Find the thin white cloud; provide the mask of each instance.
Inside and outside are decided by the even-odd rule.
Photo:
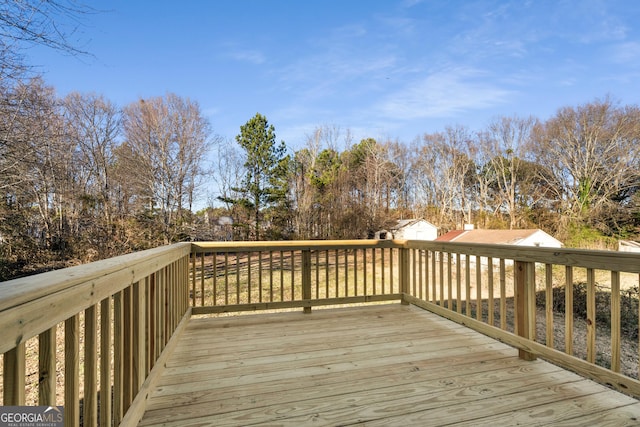
[[[203,109],[202,112],[205,117],[214,117],[216,116],[222,111],[220,107],[209,107]]]
[[[575,77],[567,77],[567,78],[556,81],[558,86],[571,87],[576,85],[578,81]]]
[[[397,59],[394,54],[387,52],[359,52],[346,47],[342,49],[336,49],[332,51],[322,51],[310,56],[302,58],[274,72],[279,76],[281,88],[285,88],[293,93],[295,97],[307,100],[323,99],[338,94],[345,94],[365,90],[386,77],[397,65]]]
[[[229,53],[229,56],[237,61],[246,62],[253,64],[258,65],[262,64],[266,62],[266,58],[264,54],[258,51],[254,50],[236,50]]]
[[[640,42],[634,41],[623,43],[617,45],[612,48],[612,60],[617,63],[623,64],[632,63],[637,63],[640,58]]]
[[[403,0],[402,2],[402,6],[406,8],[410,8],[415,6],[419,4],[424,2],[424,0]]]
[[[365,26],[359,23],[354,23],[352,24],[344,25],[330,30],[329,38],[333,40],[342,40],[347,39],[358,38],[363,37],[367,35],[367,30]]]
[[[474,69],[461,67],[450,69],[442,70],[410,84],[403,89],[389,96],[378,105],[379,114],[390,119],[401,120],[412,120],[424,118],[439,118],[454,117],[468,111],[488,108],[505,103],[511,94],[509,90],[502,88],[485,80],[480,80],[482,73]]]
[[[258,65],[265,63],[267,59],[267,55],[260,50],[248,47],[243,43],[236,41],[222,41],[217,43],[216,50],[217,55],[224,60],[230,60]]]

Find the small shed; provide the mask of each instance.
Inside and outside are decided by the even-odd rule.
[[[423,219],[407,219],[403,220],[398,220],[387,232],[387,230],[379,232],[377,237],[381,239],[394,239],[417,240],[424,240],[431,241],[436,239],[438,234],[438,227],[431,223]]]
[[[640,253],[640,242],[631,241],[625,240],[620,240],[618,246],[618,250],[624,252],[629,252]]]

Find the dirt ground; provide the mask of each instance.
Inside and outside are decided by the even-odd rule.
[[[621,335],[621,373],[635,379],[639,379],[639,350],[637,338]],[[611,330],[608,326],[596,323],[596,364],[607,368],[611,367]],[[586,360],[587,338],[587,321],[579,316],[574,315],[573,339],[573,356]],[[554,312],[554,333],[553,348],[560,351],[565,352],[565,313]],[[543,307],[538,307],[536,314],[536,324],[537,330],[536,341],[542,344],[546,344],[546,314]],[[507,308],[507,329],[512,332],[514,323],[513,310],[513,298],[507,298],[506,302]],[[499,327],[499,310],[497,300],[494,309],[495,326]],[[484,320],[487,321],[488,306],[485,299],[483,306]],[[472,303],[472,312],[475,317],[475,303]]]

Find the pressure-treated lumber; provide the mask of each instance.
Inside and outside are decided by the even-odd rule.
[[[619,426],[640,417],[638,401],[541,360],[527,361],[519,359],[515,349],[412,305],[395,304],[317,310],[307,315],[300,312],[230,316],[192,319],[178,338],[176,346],[151,394],[139,426],[248,425],[430,425],[505,425],[514,420],[523,425],[541,423],[549,425],[593,420],[614,419]]]

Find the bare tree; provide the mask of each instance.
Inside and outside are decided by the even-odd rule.
[[[396,140],[397,141],[389,141],[385,144],[387,148],[390,166],[390,177],[391,179],[389,189],[395,193],[395,206],[399,211],[400,218],[412,217],[416,217],[416,212],[413,212],[414,202],[411,188],[414,183],[413,165],[411,159],[411,152],[408,147]]]
[[[489,180],[490,186],[496,198],[497,204],[495,213],[505,212],[509,217],[509,228],[513,229],[517,226],[520,212],[520,191],[526,178],[526,160],[533,130],[537,122],[533,117],[522,118],[514,117],[500,117],[489,124],[486,138],[482,147],[486,152],[487,161],[484,165],[483,173]]]
[[[593,225],[603,225],[605,218],[621,207],[620,198],[639,187],[640,183],[640,109],[636,106],[619,107],[611,99],[606,98],[576,107],[566,107],[559,110],[556,115],[547,121],[538,135],[534,146],[538,163],[547,166],[550,172],[549,176],[543,177],[548,183],[548,187],[556,192],[556,200],[560,202],[563,215],[567,221],[587,222]]]
[[[356,187],[360,187],[361,201],[366,223],[366,232],[370,237],[377,231],[384,227],[389,215],[389,210],[392,203],[391,196],[395,189],[394,176],[396,171],[389,159],[388,144],[380,144],[374,139],[365,139],[351,151],[356,155],[357,167],[353,170]]]
[[[64,245],[69,234],[66,229],[68,222],[69,195],[72,191],[73,178],[73,148],[65,137],[62,116],[53,88],[46,86],[41,79],[34,79],[23,83],[17,84],[9,103],[9,107],[5,117],[10,121],[8,130],[3,135],[3,180],[6,184],[4,189],[18,203],[34,207],[38,218],[33,230],[34,236],[43,247],[59,250]],[[20,232],[25,230],[14,230]]]
[[[299,238],[306,239],[317,237],[318,228],[317,223],[314,219],[314,215],[318,209],[315,202],[317,198],[317,194],[311,180],[311,175],[315,169],[318,153],[314,139],[308,138],[307,148],[297,151],[293,157],[292,168],[290,179],[291,198],[294,211],[294,227]]]
[[[224,203],[225,207],[228,211],[232,210],[233,205],[230,201],[240,197],[235,190],[244,177],[244,166],[245,160],[235,141],[227,140],[217,144],[217,154],[215,157],[215,163],[210,176],[217,187],[210,189],[210,198],[215,195],[215,199]],[[213,206],[213,199],[209,204]]]
[[[23,52],[29,47],[36,45],[48,47],[72,55],[89,55],[79,44],[80,23],[83,16],[96,11],[73,0],[48,1],[34,0],[17,1],[13,0],[0,0],[0,80],[13,79],[23,77],[26,71],[30,68],[27,64]]]
[[[144,210],[152,222],[158,225],[161,238],[166,244],[179,237],[178,233],[186,218],[185,211],[191,209],[195,191],[203,174],[203,164],[204,156],[210,147],[210,130],[208,121],[202,116],[197,103],[168,93],[166,96],[137,101],[124,108],[124,132],[127,139],[120,152],[122,162],[126,167],[128,181],[136,188],[135,197],[146,206]]]
[[[110,249],[119,246],[115,235],[116,227],[114,216],[118,214],[117,208],[123,204],[118,202],[116,194],[118,186],[114,176],[115,152],[119,144],[118,137],[121,130],[121,111],[111,102],[98,94],[87,94],[71,93],[63,101],[63,107],[66,120],[66,133],[74,147],[75,195],[77,215],[82,217],[83,229],[76,232],[89,241],[88,245],[102,257],[118,252]]]
[[[465,217],[470,206],[467,194],[470,180],[469,175],[475,168],[469,152],[472,139],[468,130],[463,126],[446,127],[445,132],[424,135],[422,142],[418,147],[414,168],[421,178],[419,180],[422,191],[423,203],[427,206],[434,206],[439,212],[436,221],[444,227],[456,227],[461,222],[457,219],[461,216],[463,222],[470,222],[471,218]]]

